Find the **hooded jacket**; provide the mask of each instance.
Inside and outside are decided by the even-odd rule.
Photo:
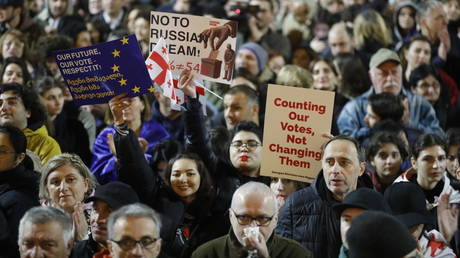
[[[395,46],[395,50],[399,51],[404,44],[410,40],[413,36],[417,34],[417,32],[415,20],[415,16],[417,8],[415,4],[411,1],[402,1],[404,2],[401,2],[396,6],[395,11],[393,17],[393,31]],[[401,9],[405,7],[411,7],[414,12],[414,25],[411,31],[403,36],[402,29],[399,25],[398,18]]]
[[[23,129],[23,133],[24,133],[27,139],[27,149],[33,152],[38,155],[43,165],[50,159],[56,155],[60,154],[61,150],[59,144],[52,137],[48,135],[48,132],[44,124],[37,129],[33,130],[28,128]]]

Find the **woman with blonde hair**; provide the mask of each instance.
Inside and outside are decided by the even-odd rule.
[[[391,32],[380,14],[373,10],[365,10],[358,15],[355,19],[353,29],[355,44],[356,48],[364,53],[370,61],[370,57],[381,48],[391,48],[392,42],[393,44]]]
[[[75,241],[84,240],[88,232],[88,228],[87,217],[84,212],[83,203],[84,199],[88,197],[96,187],[97,183],[90,171],[78,155],[67,153],[62,153],[51,158],[43,167],[39,186],[39,197],[43,205],[50,206],[61,209],[68,213],[73,220],[75,229]]]
[[[311,72],[303,68],[296,65],[285,65],[279,72],[276,80],[276,84],[304,88],[312,88],[313,80]]]

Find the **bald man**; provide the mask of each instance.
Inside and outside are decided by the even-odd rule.
[[[274,232],[278,219],[278,212],[276,198],[274,194],[269,187],[264,184],[257,182],[250,182],[243,185],[236,190],[233,196],[229,214],[232,227],[228,235],[215,239],[201,246],[193,253],[192,257],[217,257],[221,258],[234,257],[245,257],[253,254],[259,257],[273,258],[280,257],[312,257],[311,253],[297,242],[283,237],[277,236]]]

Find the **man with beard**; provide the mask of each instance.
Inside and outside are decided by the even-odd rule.
[[[394,51],[384,48],[382,48],[373,55],[370,61],[369,69],[369,74],[373,85],[368,91],[348,102],[340,113],[337,123],[341,134],[349,135],[360,141],[369,136],[370,130],[364,120],[368,103],[368,99],[370,95],[384,92],[388,92],[402,97],[405,110],[402,120],[407,127],[421,130],[427,133],[434,133],[442,136],[444,133],[440,126],[434,110],[430,104],[422,97],[407,90],[402,87],[402,68],[400,58]]]
[[[100,254],[100,257],[105,254],[109,254],[109,250],[107,248],[107,241],[108,237],[107,232],[107,219],[112,212],[125,205],[135,203],[139,201],[137,194],[130,186],[121,182],[111,182],[107,184],[98,186],[95,191],[94,195],[85,200],[86,203],[92,202],[92,208],[90,214],[90,224],[91,232],[87,240],[80,241],[74,245],[71,257],[80,258],[92,258],[96,253]]]

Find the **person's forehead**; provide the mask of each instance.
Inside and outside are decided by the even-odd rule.
[[[9,99],[13,99],[22,100],[20,96],[20,95],[13,91],[9,90],[10,91],[6,91],[0,94],[0,99],[2,100]]]
[[[236,133],[234,137],[233,136],[233,141],[245,141],[254,140],[260,142],[260,140],[258,136],[255,133],[247,131],[241,131],[237,133]]]
[[[249,103],[248,102],[246,96],[243,92],[237,92],[233,94],[226,94],[224,97],[224,103],[229,104],[239,104],[245,106]]]
[[[34,223],[30,221],[26,221],[24,225],[23,230],[23,236],[29,239],[46,240],[59,240],[59,236],[63,234],[63,229],[59,223],[55,221],[49,221],[45,223]]]
[[[270,3],[269,1],[271,0],[253,0],[249,2],[251,3],[249,4],[254,5],[259,5],[259,6],[264,8],[264,7],[269,10],[270,8]]]
[[[147,217],[128,216],[126,217],[122,217],[117,219],[114,225],[114,229],[113,231],[116,239],[117,238],[130,237],[134,239],[138,239],[144,236],[153,236],[155,231],[157,230],[155,222],[151,218]]]
[[[329,34],[329,41],[335,41],[333,42],[341,41],[345,41],[347,42],[351,40],[347,32],[340,29],[334,29],[336,30],[331,30]]]
[[[341,214],[341,216],[347,216],[354,217],[360,214],[365,211],[365,209],[357,207],[352,207],[345,209]]]
[[[237,198],[232,208],[239,214],[248,214],[252,216],[269,215],[275,210],[275,201],[269,195],[265,195],[259,192],[244,192],[239,194],[239,198]]]
[[[325,157],[332,154],[339,153],[341,155],[349,157],[357,155],[357,151],[355,146],[354,143],[348,140],[343,139],[339,139],[331,142],[327,145],[324,151],[324,155]]]
[[[255,59],[256,58],[255,54],[251,51],[247,49],[240,49],[238,52],[238,56],[251,57]]]
[[[419,157],[428,156],[434,156],[441,155],[445,155],[445,150],[441,147],[443,146],[437,145],[433,145],[435,146],[430,146],[425,148],[422,150],[421,151]]]

